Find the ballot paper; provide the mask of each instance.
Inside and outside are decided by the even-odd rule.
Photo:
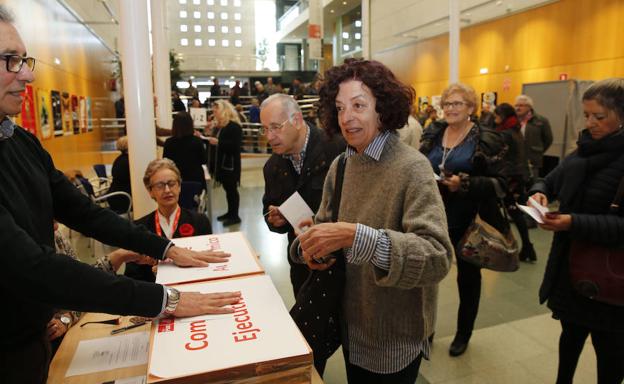
[[[518,204],[517,205],[521,210],[530,216],[536,221],[541,224],[543,224],[543,219],[548,212],[549,212],[548,208],[541,205],[535,200],[530,196],[527,202],[527,206]]]
[[[242,232],[233,232],[214,235],[208,235],[171,239],[176,246],[197,251],[209,250],[226,252],[231,255],[227,262],[221,263],[210,263],[208,267],[181,268],[169,261],[160,262],[157,272],[156,282],[160,284],[174,284],[218,279],[256,273],[262,273],[263,269],[260,265],[255,254],[248,243]]]
[[[313,218],[314,213],[296,190],[290,197],[279,206],[279,211],[290,224],[294,228],[299,231],[305,230],[305,228],[300,228],[299,225],[303,220]]]
[[[147,381],[152,382],[154,377],[165,378],[181,377],[230,369],[246,372],[245,366],[264,363],[278,371],[286,359],[307,356],[311,353],[304,339],[290,315],[268,275],[256,275],[245,277],[183,285],[175,287],[181,291],[192,291],[205,293],[216,292],[241,291],[240,302],[232,306],[234,313],[215,315],[206,315],[183,319],[176,318],[161,319],[153,325],[153,335]],[[275,360],[283,363],[271,365]]]
[[[146,364],[148,360],[149,340],[149,332],[133,332],[122,335],[81,341],[80,342],[65,376],[71,376],[82,375],[91,373],[135,366]]]

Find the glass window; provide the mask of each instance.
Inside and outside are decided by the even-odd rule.
[[[207,5],[214,5],[214,0],[207,0]]]
[[[349,33],[347,32],[343,32],[342,35],[343,39],[349,39]]]
[[[217,28],[213,25],[208,25],[207,30],[210,33],[215,33],[216,29]]]
[[[187,0],[179,0],[179,4],[186,4],[187,2]]]
[[[180,41],[180,45],[183,46],[188,46],[188,39],[186,38],[182,38]]]
[[[242,32],[242,28],[239,26],[235,26],[234,28],[234,32],[237,34],[241,34]]]
[[[222,26],[221,28],[221,32],[225,34],[226,34],[230,31],[229,30],[228,26]]]
[[[221,45],[222,43],[222,47],[229,47],[229,40],[225,39],[223,41],[222,39]]]
[[[179,17],[182,18],[187,18],[188,14],[187,15],[187,11],[183,10],[182,9],[179,13]]]
[[[210,19],[214,19],[215,17],[215,13],[211,11],[207,12],[207,18]]]
[[[228,0],[220,0],[220,5],[223,6],[227,6],[228,4]]]
[[[180,31],[183,32],[187,32],[188,30],[188,25],[185,24],[181,24],[180,27]]]
[[[240,7],[241,5],[241,0],[233,0],[233,5],[236,7]]]
[[[220,16],[221,18],[221,20],[227,20],[229,16],[227,12],[221,12]]]
[[[355,26],[359,28],[362,27],[362,23],[361,20],[356,20],[355,22]]]
[[[194,25],[194,32],[199,32],[197,33],[201,32],[202,28],[201,25]]]
[[[242,47],[242,41],[240,40],[235,40],[235,46],[238,47]]]
[[[241,20],[241,13],[234,13],[234,19],[237,20]]]
[[[347,52],[351,49],[350,48],[348,44],[344,44],[343,47],[343,51]]]
[[[208,41],[208,45],[212,47],[214,47],[216,44],[216,40],[214,39],[209,39]]]
[[[194,45],[197,46],[202,46],[202,39],[198,38],[197,37],[194,41]]]
[[[361,33],[355,33],[355,38],[356,40],[360,40],[361,38]]]
[[[197,11],[195,11],[194,10],[193,15],[195,19],[200,19],[201,17],[201,12]]]
[[[199,5],[201,0],[193,0],[193,4],[195,5]]]

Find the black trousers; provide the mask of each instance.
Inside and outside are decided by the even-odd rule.
[[[238,217],[239,210],[240,198],[239,193],[237,187],[238,182],[235,177],[229,177],[229,174],[228,177],[224,177],[220,180],[223,187],[225,191],[228,208],[227,214],[229,217],[236,218]]]
[[[506,210],[516,226],[517,226],[518,232],[521,238],[523,247],[531,245],[528,228],[525,216],[516,205],[516,203],[526,205],[527,199],[525,182],[521,176],[513,176],[509,178],[509,189],[505,197],[504,202]]]
[[[481,272],[480,268],[461,259],[456,252],[457,264],[457,280],[460,302],[458,311],[457,328],[457,335],[468,341],[471,336],[478,311],[480,301],[481,283]],[[467,228],[450,228],[449,232],[452,243],[456,248]]]
[[[576,324],[561,320],[562,331],[559,343],[559,364],[556,384],[569,384],[573,383],[573,379],[579,358],[585,343],[587,336],[591,334],[592,342],[596,354],[597,362],[597,366],[598,384],[621,384],[624,380],[624,332],[616,332],[598,331]]]
[[[411,363],[401,371],[389,374],[381,374],[369,371],[361,367],[354,365],[349,362],[349,351],[343,348],[343,354],[347,377],[347,382],[350,384],[360,384],[364,383],[369,384],[414,384],[418,376],[419,369],[422,359],[422,353]]]
[[[47,380],[49,367],[51,356],[50,344],[45,333],[37,337],[18,346],[7,347],[0,351],[0,383],[7,384],[45,384]]]

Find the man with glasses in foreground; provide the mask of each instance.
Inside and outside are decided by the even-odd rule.
[[[265,135],[274,153],[264,165],[265,192],[263,198],[263,210],[266,223],[271,231],[288,234],[288,247],[285,255],[290,265],[290,276],[295,297],[309,274],[309,270],[306,265],[293,263],[288,256],[288,249],[296,237],[295,230],[285,219],[277,208],[297,190],[312,211],[316,212],[320,205],[325,177],[332,162],[345,148],[345,143],[341,136],[330,138],[320,129],[306,122],[297,102],[290,96],[283,94],[273,94],[261,104],[260,118],[262,126],[260,132]]]
[[[132,224],[111,211],[94,205],[88,197],[80,193],[54,165],[50,156],[42,147],[36,137],[14,124],[8,117],[20,113],[26,85],[34,80],[34,59],[29,58],[10,13],[5,6],[0,5],[0,247],[0,268],[3,274],[0,284],[4,311],[3,336],[0,340],[0,383],[46,383],[50,357],[50,346],[46,333],[46,327],[56,308],[127,315],[131,314],[149,317],[164,316],[193,316],[208,313],[232,313],[233,309],[223,306],[239,302],[240,292],[207,294],[183,292],[157,284],[137,281],[121,276],[115,276],[74,260],[70,257],[54,253],[53,223],[55,219],[73,229],[108,244],[121,247],[159,259],[168,258],[180,266],[205,266],[210,262],[224,260],[206,252],[194,252],[174,246],[169,240],[153,235],[144,228]]]

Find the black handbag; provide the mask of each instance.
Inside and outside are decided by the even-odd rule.
[[[345,264],[343,252],[339,251],[333,254],[336,260],[333,266],[323,271],[313,270],[303,284],[296,297],[296,301],[290,312],[293,319],[313,351],[316,369],[322,374],[325,362],[338,348],[341,344],[341,332],[340,317],[345,280]],[[344,154],[339,157],[332,207],[332,223],[337,221],[346,161]]]
[[[606,246],[579,240],[572,240],[569,257],[569,265],[571,282],[575,289],[583,296],[597,301],[616,306],[624,306],[624,249],[620,246]],[[610,206],[609,214],[618,215],[621,200],[624,195],[624,178],[622,178],[615,196]]]

